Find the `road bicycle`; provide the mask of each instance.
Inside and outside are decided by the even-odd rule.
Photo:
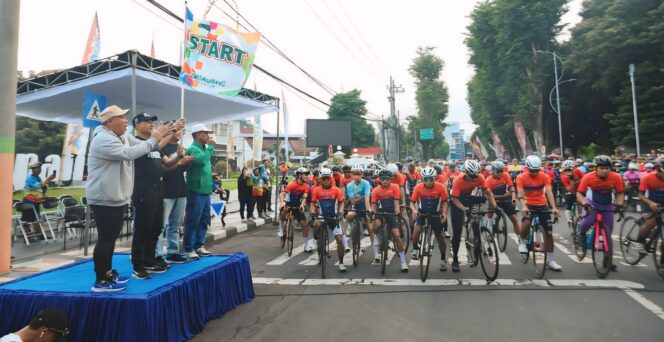
[[[293,220],[294,216],[292,212],[295,208],[291,207],[285,207],[284,210],[286,210],[286,223],[282,233],[281,242],[281,248],[284,248],[286,245],[288,257],[292,256],[293,247],[294,239],[294,233]]]
[[[373,216],[379,216],[384,217],[381,220],[381,227],[378,233],[375,238],[379,240],[380,244],[379,249],[381,257],[381,274],[385,274],[388,252],[391,249],[397,254],[397,249],[396,242],[391,239],[391,233],[391,229],[388,228],[386,220],[384,218],[390,216],[395,216],[398,220],[401,216],[401,214],[392,213],[384,212],[375,212]],[[392,248],[390,248],[389,243],[390,239],[394,243]],[[399,225],[401,231],[403,226]],[[403,236],[403,232],[401,232],[401,236]],[[372,216],[372,221],[374,218]]]
[[[638,197],[638,193],[639,183],[626,183],[625,194],[625,209],[634,212],[640,212],[641,207],[640,202]]]
[[[350,234],[352,246],[352,256],[353,266],[357,268],[360,252],[361,254],[361,248],[360,241],[362,237],[363,226],[365,225],[363,218],[366,217],[367,210],[345,209],[345,213],[348,213],[350,210],[358,214],[353,220],[351,224],[351,234]]]
[[[520,253],[521,259],[524,264],[528,262],[529,259],[532,259],[533,266],[536,278],[540,279],[544,276],[546,269],[547,254],[544,241],[544,237],[546,233],[543,226],[541,224],[538,214],[551,214],[551,211],[538,210],[534,211],[529,211],[530,220],[531,222],[530,231],[528,235],[526,245],[528,249],[528,253]],[[556,220],[548,222],[549,226],[557,222],[557,218]]]
[[[475,204],[470,207],[468,215],[465,225],[466,240],[465,244],[466,246],[469,264],[475,267],[479,262],[483,272],[487,281],[492,282],[497,278],[499,269],[499,262],[498,247],[491,231],[485,226],[481,224],[481,217],[488,213],[494,212],[494,210],[480,211],[479,204]]]
[[[329,250],[329,230],[334,230],[335,227],[337,227],[339,221],[335,218],[319,216],[318,215],[317,220],[323,220],[323,223],[317,233],[316,240],[317,238],[317,251],[319,262],[320,267],[321,265],[321,276],[324,280],[326,276],[326,271],[327,259],[331,257]]]
[[[408,252],[409,247],[412,234],[412,226],[410,223],[410,218],[412,214],[412,210],[409,206],[401,205],[402,210],[401,211],[402,215],[401,224],[401,237],[404,248],[404,253]]]
[[[425,282],[427,278],[434,249],[434,235],[432,227],[429,222],[430,219],[440,219],[440,213],[428,214],[418,213],[418,220],[420,217],[424,218],[424,223],[422,227],[422,231],[420,241],[420,247],[418,255],[420,266],[420,277],[422,282]],[[447,224],[443,221],[443,225]]]
[[[575,238],[574,242],[575,252],[579,261],[584,259],[588,249],[592,250],[592,260],[596,273],[599,278],[605,278],[611,270],[612,260],[612,249],[610,246],[610,241],[611,237],[604,222],[604,214],[610,212],[614,212],[614,210],[607,210],[591,207],[591,211],[595,211],[597,213],[595,221],[592,225],[592,230],[586,234],[585,241],[580,238]],[[618,223],[624,218],[622,211],[618,211],[619,216]],[[579,230],[577,236],[581,236]],[[589,210],[586,216],[590,214]]]
[[[626,217],[620,229],[620,245],[622,254],[624,259],[628,264],[633,265],[637,264],[651,252],[654,258],[654,263],[657,273],[664,279],[664,231],[663,227],[664,215],[663,211],[658,213],[653,213],[646,218],[656,217],[656,224],[649,235],[644,242],[639,242],[638,239],[639,230],[644,223],[644,218],[637,219],[633,217]],[[639,245],[643,243],[643,251]]]
[[[500,252],[504,252],[506,248],[507,240],[507,218],[502,209],[498,207],[494,209],[493,224],[493,235],[497,242]]]

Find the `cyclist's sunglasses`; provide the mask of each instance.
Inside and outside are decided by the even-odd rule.
[[[433,177],[423,177],[423,181],[426,182],[431,182],[435,180],[435,178]]]
[[[351,171],[349,170],[344,170],[343,173],[351,173]]]
[[[387,176],[383,176],[379,178],[381,182],[382,181],[387,181],[391,180],[391,177]]]
[[[331,179],[332,178],[328,176],[324,176],[320,178],[322,182],[323,181],[330,181]]]
[[[493,171],[497,173],[501,173],[505,170],[501,169],[494,169]]]
[[[473,175],[469,174],[467,174],[468,177],[472,179],[474,179],[478,177],[478,175],[474,174]]]
[[[362,176],[363,173],[358,171],[354,172],[351,174],[358,176]]]

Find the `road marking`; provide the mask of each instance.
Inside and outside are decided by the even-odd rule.
[[[364,237],[364,238],[360,240],[360,249],[359,253],[358,258],[362,256],[364,252],[365,251],[371,246],[371,242],[369,237]],[[351,247],[351,251],[345,254],[343,260],[345,265],[352,265],[352,241],[349,241],[349,247]],[[339,262],[337,261],[336,261],[334,266],[338,266]]]
[[[266,263],[266,265],[281,265],[283,264],[294,257],[304,252],[304,247],[301,243],[298,248],[294,246],[292,253],[293,254],[289,257],[287,252],[280,255],[276,258]]]
[[[313,252],[308,258],[298,263],[301,265],[310,266],[314,266],[319,264],[319,260],[317,251],[315,248]],[[336,256],[336,241],[333,237],[328,244],[328,249],[330,253],[330,257],[332,256]]]
[[[641,294],[637,292],[632,288],[624,288],[623,291],[634,300],[645,308],[650,311],[664,321],[664,310],[658,305],[651,301]]]
[[[424,284],[418,279],[395,279],[369,278],[355,279],[349,278],[327,279],[291,279],[273,278],[253,277],[253,284],[276,285],[302,285],[309,286],[326,285],[330,286],[349,285],[401,286],[510,286],[527,286],[532,285],[536,286],[553,288],[558,287],[591,287],[614,288],[626,290],[645,289],[644,285],[639,283],[621,280],[591,279],[500,279],[488,284],[485,279],[428,279]],[[654,312],[661,312],[661,309],[655,305],[656,309]]]

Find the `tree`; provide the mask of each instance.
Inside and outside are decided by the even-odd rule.
[[[449,94],[446,86],[440,77],[444,64],[443,60],[433,53],[434,47],[419,47],[416,52],[417,56],[414,58],[409,70],[410,74],[415,78],[416,92],[416,100],[418,112],[416,118],[409,121],[409,130],[415,134],[419,134],[419,130],[423,128],[432,128],[434,133],[434,140],[421,140],[417,137],[422,145],[423,151],[423,158],[426,159],[435,157],[443,158],[447,155],[441,155],[443,149],[436,149],[437,144],[441,146],[444,142],[443,131],[445,127],[444,121],[448,113]]]
[[[16,153],[36,153],[42,161],[47,156],[53,154],[61,156],[66,128],[65,124],[54,122],[40,121],[24,117],[16,117],[16,139],[15,143],[16,149]]]
[[[465,42],[471,53],[469,62],[475,67],[475,74],[468,84],[468,101],[471,107],[471,116],[475,124],[479,126],[478,134],[483,141],[489,141],[494,131],[513,156],[519,151],[513,147],[518,146],[513,128],[515,120],[520,120],[523,124],[536,146],[546,144],[543,133],[545,124],[543,118],[545,113],[544,104],[552,83],[550,55],[537,53],[538,50],[555,50],[557,46],[554,39],[561,29],[560,18],[564,12],[566,0],[497,0],[479,3],[471,14],[471,23],[468,27],[469,34]]]
[[[628,65],[633,62],[636,67],[635,80],[639,119],[640,140],[644,150],[664,146],[664,92],[662,81],[664,74],[664,55],[661,50],[664,45],[664,2],[660,0],[594,0],[585,2],[581,13],[582,21],[572,29],[572,37],[564,47],[568,52],[568,62],[573,77],[577,79],[565,94],[569,100],[563,110],[567,123],[565,128],[579,138],[575,142],[577,147],[594,143],[606,151],[620,145],[635,147],[635,139],[631,87],[628,72]]]
[[[376,135],[374,127],[368,123],[364,117],[369,112],[366,108],[366,101],[360,98],[361,90],[354,89],[345,93],[340,93],[332,97],[330,107],[328,111],[328,117],[332,120],[350,120],[352,129],[351,139],[352,147],[370,147],[375,146],[376,140]]]

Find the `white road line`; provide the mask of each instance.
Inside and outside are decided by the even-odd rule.
[[[550,279],[546,280],[540,279],[499,279],[489,284],[483,279],[428,279],[424,284],[418,279],[392,279],[372,278],[354,279],[350,278],[324,279],[291,279],[273,278],[253,277],[253,284],[278,285],[303,285],[307,286],[326,285],[332,286],[345,285],[364,285],[387,286],[501,286],[527,286],[532,285],[551,288],[560,287],[593,287],[614,288],[621,289],[626,292],[645,288],[644,284],[621,280],[593,279]],[[651,311],[663,314],[662,309],[655,305]],[[644,298],[646,302],[651,302]]]
[[[664,321],[664,310],[659,306],[631,288],[624,288],[623,291],[634,300],[645,308],[650,311]]]
[[[292,253],[293,254],[289,257],[287,252],[280,255],[276,258],[266,263],[266,265],[281,265],[298,255],[304,252],[304,247],[301,243],[298,248],[294,246]]]
[[[583,263],[585,264],[592,263],[592,255],[590,254],[590,250],[587,251],[585,258],[581,261],[579,261],[575,253],[570,252],[565,246],[559,243],[554,243],[554,246],[567,256],[574,262],[578,264],[582,264]]]

